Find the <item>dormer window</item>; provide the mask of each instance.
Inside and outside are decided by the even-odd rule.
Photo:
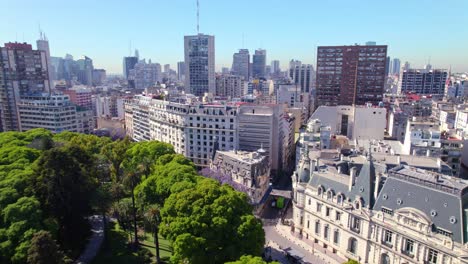
[[[317,193],[320,197],[322,195],[323,191],[323,187],[321,186],[319,186],[317,190]]]
[[[342,204],[344,199],[343,194],[339,193],[337,196],[337,202],[338,204]]]

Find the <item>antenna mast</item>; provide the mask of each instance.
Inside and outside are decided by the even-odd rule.
[[[199,0],[197,0],[197,34],[199,34]]]

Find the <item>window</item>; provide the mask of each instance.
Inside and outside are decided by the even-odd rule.
[[[340,234],[338,229],[337,228],[334,232],[333,239],[333,243],[338,244],[339,242]]]
[[[330,214],[331,208],[327,207],[326,208],[326,212],[325,212],[327,217],[331,215]]]
[[[341,212],[336,211],[335,219],[336,221],[340,221],[341,219]]]
[[[353,254],[356,254],[357,250],[357,240],[354,238],[350,238],[349,240],[348,247],[348,251]]]
[[[359,233],[360,231],[360,219],[355,217],[352,217],[351,222],[351,228],[354,232]]]
[[[327,194],[327,199],[331,199],[332,197],[332,191],[328,191]]]
[[[324,239],[328,240],[329,236],[329,227],[330,226],[326,225],[324,227]]]
[[[337,203],[340,204],[342,203],[343,199],[343,195],[341,194],[340,193],[337,197]]]
[[[307,220],[307,227],[309,230],[310,226],[310,222],[311,221]]]
[[[428,253],[428,257],[427,261],[430,263],[432,263],[436,264],[437,262],[438,255],[438,251],[437,251],[433,249],[429,249]]]
[[[308,205],[311,205],[311,199],[309,197],[308,201]]]
[[[315,226],[315,232],[318,236],[320,233],[320,221],[316,221]]]
[[[317,212],[321,212],[322,204],[318,203],[317,202],[316,210]]]
[[[381,210],[384,214],[393,215],[393,210],[385,208],[382,208]]]
[[[393,232],[392,232],[388,230],[384,230],[384,234],[383,241],[384,243],[390,246],[392,246],[392,240]]]
[[[408,255],[413,255],[414,249],[414,241],[410,239],[405,239],[404,250],[403,254],[404,253]]]
[[[318,195],[320,196],[322,193],[322,187],[320,186],[317,191]]]

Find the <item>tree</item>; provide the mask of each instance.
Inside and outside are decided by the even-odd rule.
[[[101,153],[107,158],[110,163],[110,170],[111,176],[114,181],[120,181],[121,173],[121,165],[124,160],[126,156],[125,155],[127,151],[130,147],[132,143],[128,137],[126,137],[122,140],[119,140],[106,145],[102,149]]]
[[[34,166],[35,178],[33,179],[34,191],[40,202],[45,212],[56,219],[59,223],[58,242],[67,249],[77,249],[85,239],[89,231],[89,224],[85,218],[90,213],[91,209],[90,202],[97,185],[97,180],[90,174],[94,171],[93,166],[93,161],[87,153],[77,146],[72,145],[58,148],[54,148],[44,152],[37,161]]]
[[[357,261],[352,259],[347,259],[349,260],[343,263],[344,264],[361,264]]]
[[[146,211],[144,215],[145,222],[149,225],[154,238],[155,247],[156,251],[156,262],[160,264],[160,257],[159,240],[158,236],[159,230],[159,225],[161,222],[160,209],[158,205],[151,205]]]
[[[123,182],[130,190],[132,201],[132,207],[134,227],[134,242],[135,246],[138,245],[137,224],[137,210],[135,202],[135,189],[143,177],[147,177],[150,173],[155,162],[160,156],[167,154],[174,154],[173,147],[169,144],[156,141],[152,141],[148,142],[140,142],[135,144],[126,151],[126,157],[123,161],[121,166],[124,168],[124,177]]]
[[[265,264],[269,263],[274,264],[280,264],[277,262],[268,262],[264,261],[261,257],[248,255],[243,255],[245,256],[241,256],[239,260],[230,262],[226,262],[225,264]]]
[[[64,262],[64,255],[59,249],[55,241],[52,237],[50,233],[42,230],[34,234],[32,238],[30,248],[29,246],[28,253],[27,262],[30,264],[60,264]]]
[[[174,251],[172,261],[176,263],[186,260],[192,263],[221,263],[238,259],[243,255],[259,255],[263,252],[264,238],[264,233],[261,222],[252,215],[252,209],[247,200],[247,196],[243,193],[238,192],[228,185],[221,185],[212,179],[201,179],[195,186],[170,195],[161,211],[161,215],[163,220],[160,226],[160,233],[173,242]]]

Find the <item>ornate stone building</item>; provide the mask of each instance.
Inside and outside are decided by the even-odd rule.
[[[467,247],[468,235],[466,223],[468,216],[468,182],[463,180],[405,165],[400,165],[390,169],[375,162],[371,155],[324,161],[320,159],[311,159],[307,147],[302,150],[293,179],[293,230],[297,236],[315,247],[322,247],[343,257],[357,260],[361,263],[374,263],[379,264],[398,263],[468,263],[468,251]]]

